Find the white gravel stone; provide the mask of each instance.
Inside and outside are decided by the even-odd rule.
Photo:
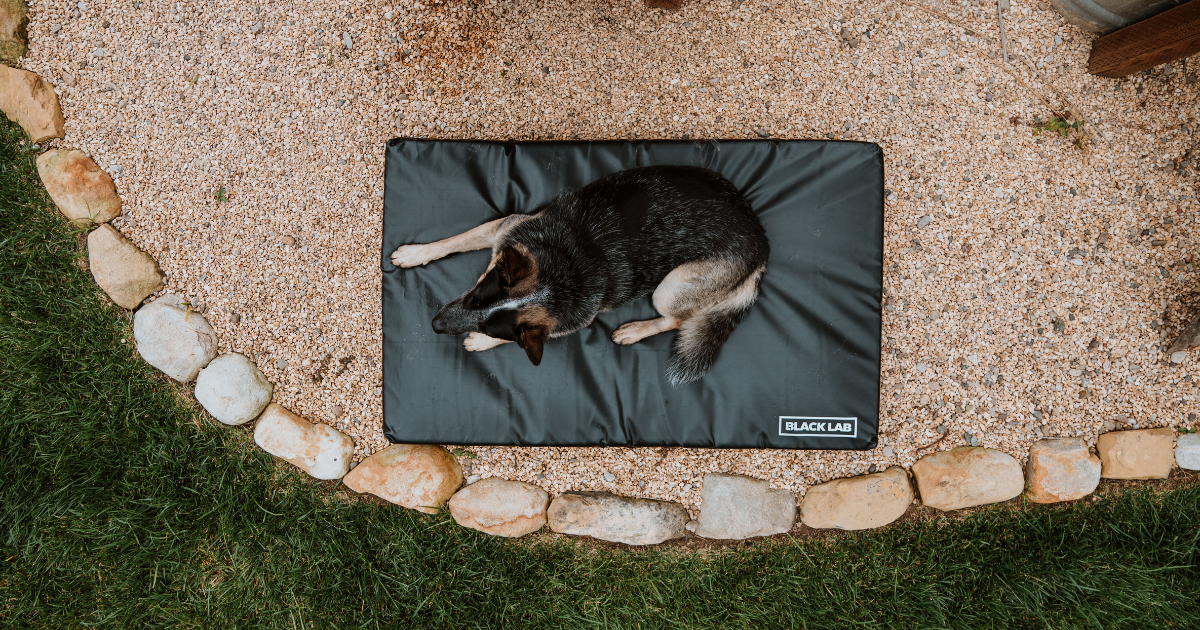
[[[251,360],[239,353],[228,353],[218,357],[201,370],[196,380],[194,394],[198,402],[216,419],[225,425],[240,425],[255,419],[271,401],[273,386]]]
[[[183,299],[173,294],[168,294],[137,310],[134,316],[134,334],[139,354],[151,365],[178,381],[189,382],[217,355],[217,335],[203,316],[196,312],[189,312],[188,307],[182,304]]]
[[[350,437],[326,425],[310,423],[278,404],[269,404],[255,425],[254,440],[264,451],[281,458],[296,466],[316,479],[329,480],[342,478],[348,472],[354,445]]]
[[[1188,470],[1200,470],[1200,434],[1194,433],[1182,435],[1177,439],[1174,451],[1175,461],[1179,467]]]
[[[783,489],[772,489],[767,481],[732,474],[710,473],[703,476],[702,501],[696,532],[699,536],[717,539],[741,539],[785,533],[791,530],[796,517],[796,499],[792,493]]]

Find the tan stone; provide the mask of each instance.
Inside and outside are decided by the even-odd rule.
[[[861,530],[884,526],[901,517],[913,501],[913,491],[907,474],[903,468],[894,466],[883,472],[835,480],[813,486],[808,491],[800,505],[801,520],[805,525],[815,528],[835,528],[845,530]]]
[[[771,488],[769,482],[741,475],[724,473],[706,473],[703,479],[701,509],[697,521],[696,534],[705,538],[722,539],[741,539],[785,533],[791,530],[794,524],[796,512],[796,500],[794,495],[786,489]]]
[[[53,149],[45,152],[38,157],[37,162],[40,177],[48,192],[61,212],[78,225],[88,225],[92,223],[105,223],[121,213],[121,201],[116,191],[112,178],[82,151]]]
[[[0,109],[12,120],[18,123],[28,134],[35,144],[64,136],[64,121],[57,96],[51,85],[35,73],[0,65]]]
[[[585,536],[632,545],[650,545],[685,536],[685,527],[689,520],[687,511],[682,505],[673,502],[620,496],[604,492],[567,492],[555,498],[547,511],[547,518],[551,529],[557,533]]]
[[[1019,463],[1010,455],[996,450],[979,447],[959,447],[951,450],[935,453],[923,457],[912,466],[912,472],[916,480],[923,504],[942,510],[952,510],[1005,501],[1018,496],[1024,488],[1024,478]]]
[[[1093,492],[1099,483],[1101,471],[1100,459],[1089,452],[1087,445],[1081,438],[1065,438],[1061,439],[1045,439],[1035,442],[1031,447],[1027,470],[1026,497],[1034,503],[1049,503],[1079,499]]]
[[[28,19],[25,0],[0,0],[0,63],[11,65],[15,64],[18,59],[26,54],[28,41],[27,34]]]
[[[460,525],[490,534],[507,537],[520,537],[537,531],[545,525],[549,496],[545,490],[533,484],[493,477],[481,480],[458,491],[448,502],[448,507],[455,521]]]
[[[1101,477],[1109,479],[1143,479],[1166,478],[1174,465],[1173,446],[1174,431],[1169,428],[1150,429],[1112,432],[1100,435],[1097,441],[1097,452],[1102,464]]]
[[[119,232],[107,224],[102,224],[88,235],[88,244],[90,269],[98,285],[119,305],[128,309],[134,309],[151,294],[163,285],[162,277],[153,258],[139,249]]]
[[[356,492],[373,494],[390,502],[433,515],[449,499],[462,484],[462,470],[456,458],[446,449],[432,445],[393,444],[364,460],[342,480],[350,489]]]
[[[347,473],[354,446],[353,440],[348,436],[327,425],[311,423],[278,404],[271,403],[266,409],[255,425],[254,440],[263,450],[287,461],[317,479],[328,480],[341,478]]]

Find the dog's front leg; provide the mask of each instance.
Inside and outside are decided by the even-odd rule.
[[[451,254],[490,248],[493,247],[495,238],[504,219],[496,219],[468,231],[449,238],[426,244],[404,245],[395,250],[391,256],[392,264],[402,268],[409,268],[423,265]]]
[[[463,345],[466,350],[474,352],[484,351],[508,343],[512,343],[511,341],[494,338],[481,333],[473,332],[467,335]]]

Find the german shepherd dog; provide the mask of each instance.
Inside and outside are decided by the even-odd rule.
[[[431,243],[400,246],[390,258],[397,267],[414,268],[454,253],[492,248],[491,262],[474,287],[440,309],[431,323],[436,334],[468,334],[463,347],[472,352],[516,341],[534,365],[540,364],[546,339],[568,335],[590,325],[598,313],[608,311],[653,292],[652,301],[661,318],[622,324],[611,337],[617,344],[631,344],[658,333],[679,329],[667,365],[667,376],[674,386],[698,379],[710,368],[719,350],[756,300],[770,250],[764,230],[747,201],[728,180],[710,170],[686,166],[653,166],[620,171],[557,197],[533,215],[516,214],[489,222],[461,234]]]

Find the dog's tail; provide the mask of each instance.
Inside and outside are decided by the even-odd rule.
[[[763,268],[760,268],[738,286],[727,299],[707,310],[684,321],[674,340],[666,371],[667,379],[676,386],[697,380],[707,372],[715,360],[718,352],[734,330],[749,311],[757,296]]]

